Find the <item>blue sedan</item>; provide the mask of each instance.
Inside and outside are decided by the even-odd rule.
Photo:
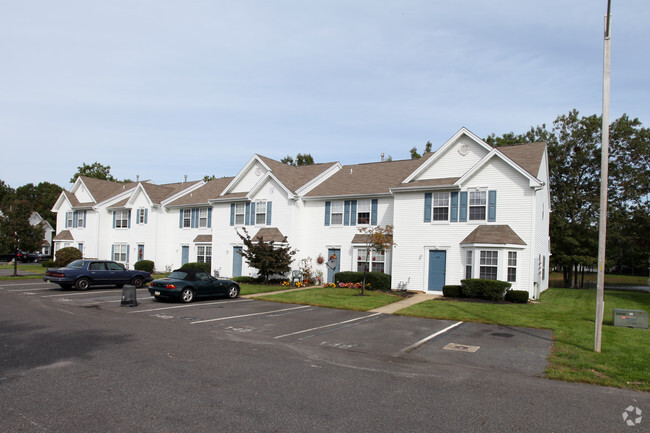
[[[78,290],[86,290],[92,285],[114,285],[121,288],[124,284],[130,284],[138,288],[153,280],[151,273],[142,271],[130,270],[125,269],[121,264],[112,261],[98,260],[75,260],[66,266],[61,268],[53,268],[47,269],[45,276],[42,280],[57,284],[64,289],[68,289],[74,286]]]

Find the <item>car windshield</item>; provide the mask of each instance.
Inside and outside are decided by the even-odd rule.
[[[175,271],[170,274],[169,274],[168,278],[181,279],[181,280],[186,279],[188,273],[179,271]]]
[[[76,260],[66,265],[66,267],[76,269],[80,269],[83,267],[84,263],[84,261],[82,260]]]

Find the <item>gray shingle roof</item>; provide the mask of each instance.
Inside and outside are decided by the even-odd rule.
[[[514,231],[509,225],[480,225],[473,230],[460,244],[500,244],[527,245]]]
[[[278,228],[272,227],[265,228],[261,228],[252,239],[259,241],[262,240],[263,242],[267,242],[271,241],[280,243],[285,242],[286,238],[281,232]]]
[[[57,234],[53,239],[55,241],[61,241],[65,240],[70,241],[74,240],[73,236],[69,230],[63,230]]]
[[[546,143],[542,142],[538,142],[534,143],[531,143],[509,146],[498,147],[497,149],[517,164],[534,177],[538,176],[542,160],[546,147]]]
[[[264,156],[258,155],[259,158],[268,166],[279,181],[293,193],[327,170],[338,163],[335,162],[314,164],[303,166],[292,166],[269,158]]]
[[[193,191],[191,193],[185,194],[172,202],[169,203],[170,206],[181,206],[205,204],[206,206],[209,202],[209,200],[217,198],[230,183],[233,179],[233,177],[225,177],[223,178],[215,179],[211,180],[204,185]]]

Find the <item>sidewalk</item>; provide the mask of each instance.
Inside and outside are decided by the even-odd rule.
[[[392,314],[400,310],[419,303],[430,300],[431,300],[443,297],[440,295],[434,295],[422,293],[417,293],[401,301],[395,302],[391,304],[371,310],[370,312],[382,313],[387,314]]]

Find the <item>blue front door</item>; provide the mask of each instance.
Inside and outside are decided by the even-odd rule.
[[[443,287],[445,284],[446,262],[446,251],[431,250],[429,253],[429,262],[428,285],[428,291],[442,291]]]
[[[181,265],[183,265],[189,262],[189,246],[182,246],[182,261]]]
[[[236,247],[233,247],[233,277],[241,276],[242,274],[242,257],[241,253],[242,251],[242,247],[238,246],[234,246]]]
[[[335,283],[334,278],[336,273],[340,272],[340,249],[328,249],[327,266],[327,283]],[[336,258],[329,259],[334,256],[336,256]]]

